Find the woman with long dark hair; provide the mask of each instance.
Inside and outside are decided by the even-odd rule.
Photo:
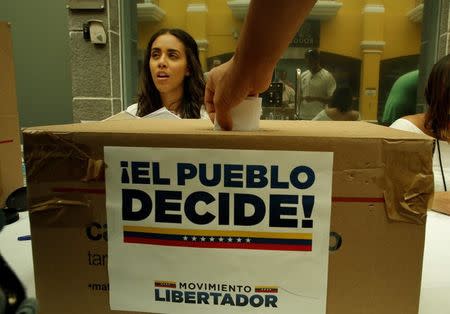
[[[187,118],[194,119],[202,117],[208,118],[206,112],[202,109],[205,85],[199,57],[198,48],[194,39],[186,32],[180,29],[161,29],[152,36],[149,41],[147,47],[141,75],[138,96],[138,103],[127,108],[128,112],[140,117],[147,115],[163,107],[182,118]]]
[[[435,191],[432,209],[449,214],[450,216],[450,147],[449,143],[450,139],[450,55],[447,55],[438,61],[432,68],[425,91],[425,96],[428,106],[426,113],[422,113],[401,118],[395,121],[390,127],[394,128],[428,135],[436,139],[436,147],[434,155],[433,166],[435,185]]]

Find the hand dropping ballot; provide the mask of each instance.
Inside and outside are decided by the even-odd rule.
[[[105,147],[109,251],[110,302],[112,310],[120,310],[167,313],[297,313],[300,307],[306,313],[325,313],[327,282],[332,166],[332,153],[205,149]]]
[[[262,108],[261,106],[262,102],[262,98],[254,97],[247,97],[237,106],[232,108],[230,112],[231,117],[233,122],[232,129],[234,131],[254,131],[259,129],[259,125],[260,119],[262,112]],[[214,129],[216,130],[222,130],[216,119]]]

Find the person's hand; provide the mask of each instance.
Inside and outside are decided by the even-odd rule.
[[[271,78],[270,75],[266,79],[264,76],[264,83],[261,85],[261,76],[256,83],[258,86],[254,88],[253,75],[249,75],[243,67],[238,66],[234,58],[219,66],[212,69],[208,74],[205,92],[205,107],[213,123],[215,118],[220,126],[224,130],[232,130],[232,122],[230,110],[241,103],[247,96],[254,96],[258,93],[265,90],[269,86]]]
[[[215,118],[223,130],[232,130],[232,122],[230,112],[230,110],[244,100],[251,92],[248,87],[241,84],[234,63],[234,58],[225,63],[212,69],[208,74],[205,92],[205,106],[209,116],[213,123]]]

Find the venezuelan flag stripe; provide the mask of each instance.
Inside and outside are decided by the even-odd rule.
[[[252,238],[246,237],[243,238],[234,236],[232,237],[216,237],[194,236],[190,236],[159,234],[142,233],[132,232],[124,232],[124,238],[132,238],[153,239],[166,240],[170,241],[175,240],[191,241],[208,242],[218,242],[241,243],[250,243],[273,244],[292,244],[311,245],[312,240],[298,239],[256,238]]]
[[[126,232],[137,232],[142,234],[146,233],[153,234],[159,234],[191,236],[201,236],[226,237],[259,238],[266,238],[289,239],[297,239],[312,240],[312,233],[286,233],[264,232],[240,231],[214,230],[205,230],[183,229],[174,229],[158,228],[135,226],[124,226],[123,230]]]
[[[200,234],[192,235],[171,234],[159,233],[137,232],[124,231],[124,242],[129,243],[155,245],[185,247],[209,248],[230,249],[281,250],[292,251],[312,251],[312,240],[308,239],[276,238],[249,237],[231,236],[226,237],[222,236],[216,236]]]
[[[168,288],[176,288],[176,282],[166,281],[155,281],[155,284],[154,282],[155,287]]]
[[[312,245],[298,245],[276,244],[241,243],[217,242],[198,242],[178,240],[174,240],[170,241],[157,239],[140,238],[126,237],[124,240],[125,243],[143,244],[180,247],[203,248],[230,249],[262,250],[292,251],[312,251]]]
[[[255,292],[258,293],[278,293],[278,287],[274,286],[256,286],[255,288]]]

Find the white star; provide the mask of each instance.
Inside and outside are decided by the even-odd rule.
[[[202,242],[204,242],[206,238],[202,236],[201,239]]]
[[[195,237],[194,235],[192,238],[193,241],[196,241],[197,239],[196,235]]]
[[[228,242],[232,242],[233,239],[230,237],[228,238]]]
[[[215,238],[214,237],[210,237],[209,240],[212,242],[214,242]]]
[[[219,240],[221,242],[225,241],[224,240],[223,237],[220,237]]]
[[[185,235],[184,237],[183,235],[183,240],[187,241],[188,239],[189,238]]]
[[[248,243],[251,241],[248,237],[246,240],[247,244]]]
[[[237,241],[238,242],[240,243],[242,240],[241,238],[238,238]]]

